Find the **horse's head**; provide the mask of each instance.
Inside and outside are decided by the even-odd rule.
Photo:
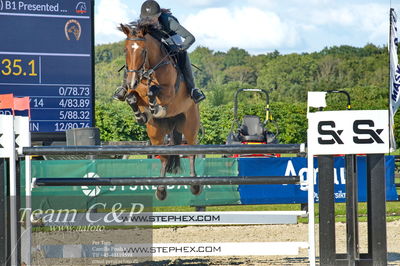
[[[126,36],[125,46],[126,62],[126,70],[127,72],[126,83],[128,87],[128,90],[134,90],[138,85],[143,77],[146,68],[148,64],[148,56],[146,46],[146,37],[145,39],[146,32],[130,26],[121,24],[120,29]]]

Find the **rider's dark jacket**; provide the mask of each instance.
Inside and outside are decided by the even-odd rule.
[[[170,36],[177,35],[181,36],[184,40],[182,45],[181,48],[185,50],[187,50],[195,41],[195,37],[186,29],[185,29],[173,15],[167,12],[162,12],[158,19],[163,31],[169,35]]]

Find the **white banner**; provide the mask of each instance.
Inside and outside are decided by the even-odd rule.
[[[135,213],[94,213],[90,212],[84,213],[66,213],[62,218],[58,217],[53,217],[57,219],[43,219],[44,226],[52,226],[56,228],[66,226],[122,226],[145,225],[224,225],[259,224],[296,224],[298,216],[307,216],[306,211],[225,211],[223,212],[151,212]],[[114,217],[112,220],[109,216]]]
[[[389,97],[390,101],[390,105],[389,109],[390,113],[390,145],[394,151],[396,148],[396,144],[394,136],[394,117],[400,105],[399,91],[400,87],[400,67],[398,63],[398,57],[397,52],[398,48],[397,25],[397,15],[394,10],[395,9],[390,9],[390,31],[389,50],[390,72],[390,93]]]
[[[394,115],[397,111],[400,105],[399,93],[400,85],[400,67],[398,64],[398,58],[397,51],[398,47],[397,26],[396,27],[397,21],[397,16],[394,10],[391,8],[390,20],[391,18],[390,39],[389,50],[390,56],[390,101],[391,109]]]
[[[29,117],[15,116],[14,119],[15,142],[16,147],[18,154],[22,154],[22,148],[25,147],[30,147],[31,144],[29,126]]]
[[[247,256],[280,255],[298,255],[300,247],[304,249],[308,248],[308,242],[222,242],[220,243],[161,243],[139,244],[120,244],[98,245],[48,245],[38,246],[36,250],[44,253],[45,258],[103,258],[118,257],[122,258],[137,257],[173,257],[177,256],[182,257],[187,256],[191,257],[216,256]]]
[[[345,111],[329,111],[309,113],[309,132],[308,147],[313,155],[359,154],[366,154],[389,153],[388,110],[375,110],[359,111],[347,110]]]

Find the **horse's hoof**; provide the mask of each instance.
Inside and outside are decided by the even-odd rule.
[[[192,194],[195,195],[200,195],[202,191],[202,186],[200,185],[191,185],[190,188]]]
[[[141,125],[145,125],[148,121],[147,115],[143,113],[141,113],[139,117],[138,119],[137,117],[137,123]]]
[[[158,185],[157,190],[155,194],[156,198],[161,201],[166,199],[167,197],[167,190],[165,186],[159,186]]]

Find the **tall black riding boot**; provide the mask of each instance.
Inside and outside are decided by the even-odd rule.
[[[200,102],[206,98],[203,92],[199,89],[195,87],[195,84],[192,70],[191,65],[190,59],[187,52],[180,52],[178,61],[179,61],[180,68],[182,71],[187,87],[189,93],[196,104]]]

